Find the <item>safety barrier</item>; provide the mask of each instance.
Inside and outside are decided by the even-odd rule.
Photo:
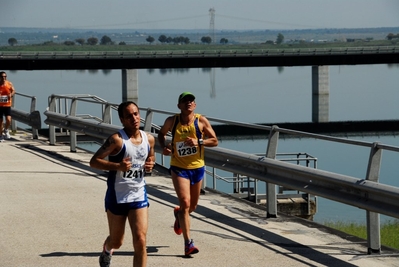
[[[16,92],[16,93],[13,97],[12,107],[11,112],[12,119],[11,130],[13,131],[17,130],[17,121],[23,123],[32,127],[32,133],[33,139],[37,139],[38,137],[38,130],[41,129],[41,119],[40,112],[36,110],[36,97]],[[15,102],[17,98],[14,96],[19,96],[30,99],[30,107],[29,112],[28,112],[15,108]]]
[[[379,143],[373,143],[302,132],[281,128],[277,126],[265,126],[206,117],[212,122],[262,129],[270,133],[265,156],[250,154],[218,147],[210,148],[205,148],[205,159],[207,166],[253,178],[267,183],[267,217],[277,217],[277,210],[276,185],[278,185],[319,196],[366,210],[367,214],[368,244],[368,253],[380,253],[380,213],[399,219],[399,188],[379,183],[379,172],[381,163],[382,151],[387,150],[399,152],[399,147],[390,146]],[[313,138],[354,145],[369,147],[370,151],[369,162],[365,179],[361,179],[276,160],[278,142],[280,133]],[[111,134],[117,131],[121,127],[110,124],[112,116],[110,112],[118,106],[90,95],[79,96],[53,95],[49,99],[49,109],[43,113],[48,117],[44,122],[50,126],[50,143],[55,145],[56,139],[55,127],[70,131],[71,145],[71,152],[76,148],[76,133],[86,134],[96,138],[105,139]],[[142,121],[144,130],[150,132],[155,136],[159,126],[152,123],[154,114],[170,115],[175,113],[160,110],[139,108],[145,115]],[[86,115],[76,115],[77,101],[83,101],[89,103],[96,103],[102,105],[102,118]],[[154,150],[158,153],[162,153],[162,149],[157,143]],[[62,113],[61,103],[66,104]]]

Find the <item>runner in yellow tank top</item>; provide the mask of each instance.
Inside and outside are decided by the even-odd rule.
[[[195,247],[193,241],[190,236],[190,213],[196,209],[198,202],[205,172],[204,161],[204,146],[213,147],[218,145],[218,140],[212,127],[206,117],[193,113],[196,107],[195,96],[189,92],[184,92],[179,96],[177,106],[180,110],[180,114],[168,117],[165,121],[158,135],[158,140],[163,150],[163,155],[171,155],[171,167],[170,169],[173,183],[179,202],[179,206],[174,209],[175,222],[174,227],[175,233],[179,235],[183,234],[185,248],[184,252],[186,256],[193,254],[198,253],[199,249]],[[171,144],[166,144],[166,136],[169,131],[173,136]]]
[[[199,128],[198,123],[201,116],[200,114],[195,114],[193,119],[189,125],[182,125],[180,121],[180,114],[176,114],[174,118],[174,126],[172,130],[173,139],[171,144],[172,148],[172,156],[170,165],[176,167],[186,169],[196,169],[204,166],[204,146],[200,144],[191,146],[186,144],[187,138],[201,140],[203,135]]]

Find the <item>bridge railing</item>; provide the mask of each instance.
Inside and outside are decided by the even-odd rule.
[[[93,51],[89,52],[83,51],[42,51],[34,52],[30,51],[22,52],[18,52],[10,51],[0,52],[0,61],[4,59],[108,59],[121,59],[158,58],[211,57],[230,57],[253,56],[274,56],[295,55],[299,56],[320,55],[355,55],[373,53],[395,54],[399,53],[398,46],[366,46],[364,47],[343,47],[321,48],[301,48],[245,49],[195,50],[169,50],[139,51]]]
[[[17,130],[17,121],[18,121],[32,127],[32,135],[34,139],[38,139],[38,130],[41,129],[41,119],[40,112],[36,108],[36,97],[16,92],[13,97],[11,113],[12,120],[11,127],[12,132]],[[16,108],[17,107],[25,106],[24,100],[30,100],[29,111],[26,111]],[[19,104],[21,102],[24,104]]]
[[[379,172],[381,165],[382,151],[387,150],[399,152],[399,147],[385,145],[377,142],[373,143],[303,132],[271,126],[265,126],[207,117],[209,121],[214,122],[265,130],[268,135],[268,141],[265,155],[250,154],[218,147],[205,148],[205,159],[207,166],[251,178],[266,182],[267,186],[267,217],[277,217],[277,200],[276,185],[298,190],[366,210],[368,235],[368,253],[379,253],[381,245],[380,238],[380,213],[399,219],[399,188],[385,184],[379,183]],[[276,159],[280,133],[303,137],[310,137],[340,143],[368,147],[370,151],[367,169],[366,178],[357,178],[281,161]],[[92,96],[85,95],[80,96],[52,95],[49,99],[49,109],[43,113],[48,117],[44,122],[50,126],[50,143],[55,145],[56,139],[55,127],[70,132],[71,144],[71,151],[76,150],[76,133],[85,134],[95,138],[104,139],[122,127],[111,124],[111,111],[118,106]],[[144,130],[150,132],[156,137],[156,133],[159,127],[153,123],[155,114],[171,115],[175,113],[166,111],[147,108],[140,108],[140,112],[145,112],[145,116],[141,116]],[[102,118],[89,115],[78,115],[76,111],[80,100],[84,103],[85,111],[87,107],[86,103],[96,103],[101,106]],[[162,149],[156,141],[155,151],[161,155]],[[65,107],[60,107],[63,102]],[[170,136],[166,139],[170,141]]]

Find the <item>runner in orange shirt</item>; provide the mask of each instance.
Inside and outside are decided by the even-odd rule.
[[[2,71],[0,73],[0,134],[4,135],[0,137],[1,141],[4,137],[6,139],[10,139],[9,128],[11,124],[11,115],[12,97],[14,96],[15,92],[14,86],[11,82],[7,81],[7,76],[6,72]],[[5,127],[3,129],[3,117],[7,118],[6,119]]]

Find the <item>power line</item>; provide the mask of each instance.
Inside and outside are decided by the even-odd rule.
[[[197,15],[185,17],[172,18],[166,19],[152,20],[131,22],[110,24],[100,24],[92,25],[74,26],[73,28],[91,28],[114,27],[129,26],[133,27],[138,25],[142,25],[158,23],[163,23],[175,21],[191,20],[195,18],[204,18],[210,16],[210,24],[209,28],[213,36],[214,35],[215,25],[215,9],[210,7],[208,15]],[[262,24],[269,24],[278,25],[299,27],[308,28],[317,28],[317,26],[309,25],[305,25],[294,23],[287,23],[267,20],[263,20],[250,18],[246,18],[234,16],[219,14],[218,12],[218,17],[229,19],[233,20],[242,21],[254,22]]]
[[[190,20],[194,18],[206,17],[209,15],[199,15],[195,16],[186,17],[174,18],[166,19],[147,21],[129,22],[125,23],[109,24],[105,24],[99,25],[97,24],[93,26],[94,25],[79,26],[73,27],[76,28],[92,28],[107,27],[126,26],[130,26],[148,24],[157,23],[174,21],[185,20]]]
[[[299,24],[285,23],[272,21],[255,19],[238,17],[233,16],[225,15],[218,14],[218,17],[222,17],[237,20],[251,21],[253,22],[264,23],[280,25],[289,26],[303,27],[312,28],[316,28],[316,26],[304,25]]]

